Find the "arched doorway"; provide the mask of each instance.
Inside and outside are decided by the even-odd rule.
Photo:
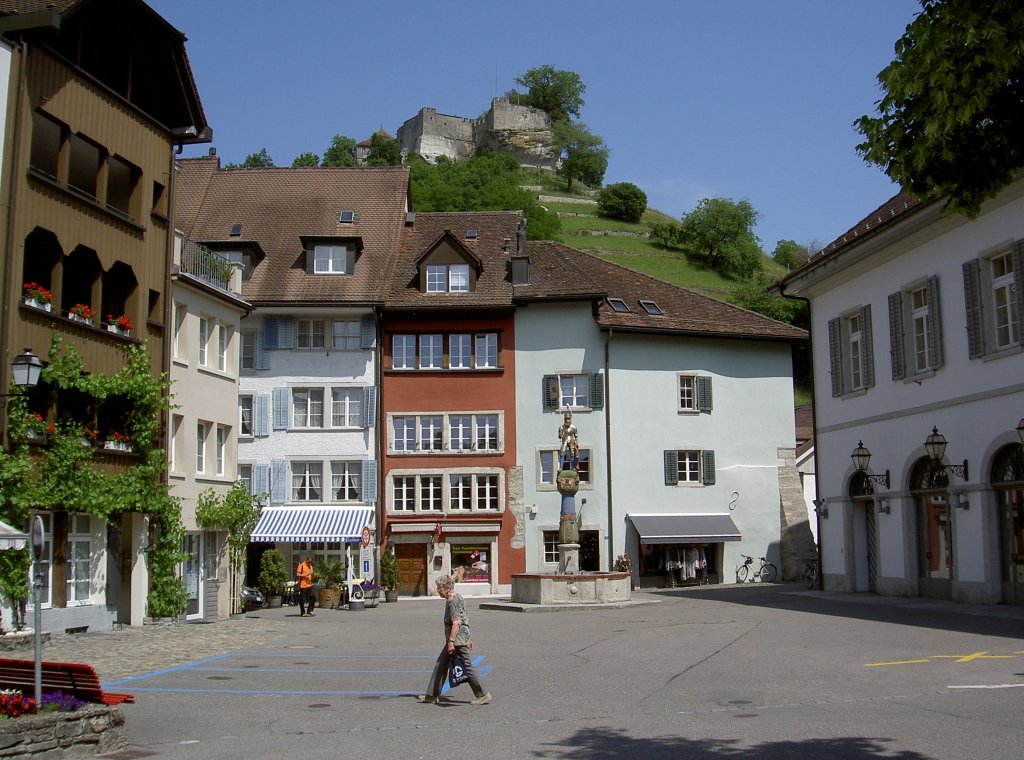
[[[943,469],[935,467],[929,458],[924,457],[914,465],[910,479],[910,489],[916,506],[919,595],[923,597],[952,600],[952,585],[954,566],[953,531],[948,486],[948,473]]]
[[[1011,444],[1000,449],[994,458],[991,479],[997,498],[1000,530],[999,559],[1001,578],[1001,601],[1006,604],[1024,605],[1024,450],[1019,444]]]
[[[855,591],[877,592],[878,552],[877,523],[872,480],[861,472],[857,472],[849,483],[849,496],[853,505],[852,515],[853,563],[853,578]]]

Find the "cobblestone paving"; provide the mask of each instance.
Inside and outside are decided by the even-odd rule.
[[[115,631],[53,636],[42,650],[42,659],[50,661],[87,663],[95,669],[103,683],[190,663],[227,652],[264,644],[286,636],[286,621],[238,615],[226,620],[208,623],[168,622],[135,627],[126,626]],[[31,647],[25,652],[15,656],[33,657]]]

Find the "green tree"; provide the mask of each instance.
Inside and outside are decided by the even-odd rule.
[[[258,153],[250,153],[241,164],[229,163],[223,168],[227,169],[250,168],[274,168],[275,165],[266,148],[262,148]]]
[[[313,167],[318,167],[320,163],[319,155],[311,152],[304,152],[295,158],[292,163],[292,168]]]
[[[384,166],[396,166],[401,164],[401,158],[399,145],[396,139],[391,138],[380,132],[372,134],[370,141],[370,146],[367,159],[367,165],[379,167]]]
[[[528,89],[525,94],[512,90],[507,95],[511,101],[518,102],[544,110],[550,115],[552,121],[569,120],[570,116],[580,117],[580,108],[585,104],[582,95],[586,89],[579,75],[574,72],[557,70],[552,65],[545,65],[529,70],[515,79],[516,83]]]
[[[729,199],[713,198],[701,200],[693,211],[683,217],[678,242],[689,254],[702,258],[713,268],[722,273],[740,277],[747,277],[762,268],[761,261],[762,253],[753,230],[758,214],[747,200],[735,202]]]
[[[199,526],[206,529],[219,528],[227,531],[229,567],[230,593],[234,612],[240,601],[239,576],[245,560],[245,554],[251,533],[258,521],[261,510],[260,504],[268,496],[264,494],[251,495],[241,481],[237,481],[224,496],[218,496],[211,487],[199,494],[196,507],[196,519]]]
[[[794,299],[783,298],[770,293],[769,288],[773,283],[773,279],[767,272],[758,271],[745,278],[741,285],[733,291],[730,299],[732,303],[770,318],[791,324],[801,320],[806,312],[806,302]]]
[[[355,152],[356,142],[354,139],[338,134],[333,137],[330,147],[325,151],[321,165],[324,167],[352,167],[356,166]]]
[[[772,254],[772,258],[781,265],[785,266],[790,270],[795,269],[808,261],[809,257],[809,253],[807,247],[801,245],[792,240],[779,240]]]
[[[680,237],[680,224],[673,222],[664,222],[662,223],[655,223],[650,225],[650,239],[654,244],[659,245],[665,248],[676,247]]]
[[[584,124],[571,122],[567,120],[559,120],[552,125],[554,140],[560,152],[561,158],[560,175],[566,180],[567,190],[571,190],[574,180],[596,188],[602,184],[608,162],[609,150],[601,138],[590,132]]]
[[[895,45],[896,59],[877,76],[884,94],[877,107],[878,117],[863,116],[854,123],[866,139],[856,149],[867,162],[878,165],[906,191],[917,196],[948,195],[945,207],[975,218],[983,201],[997,194],[1024,166],[1024,19],[1024,5],[1017,0],[922,0],[922,9]]]
[[[647,206],[647,195],[634,183],[622,182],[609,185],[598,192],[597,199],[598,210],[601,215],[607,217],[633,223],[639,222]]]

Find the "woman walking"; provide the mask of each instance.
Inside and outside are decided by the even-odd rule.
[[[464,599],[460,594],[455,593],[453,578],[447,575],[436,578],[435,585],[439,595],[446,599],[444,618],[444,626],[446,638],[445,645],[438,657],[430,677],[427,693],[418,697],[419,701],[426,703],[436,703],[447,676],[451,659],[458,653],[462,658],[469,684],[475,696],[470,704],[481,705],[491,702],[491,694],[483,691],[470,658],[470,651],[473,647]]]

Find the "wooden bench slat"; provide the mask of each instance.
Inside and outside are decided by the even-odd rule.
[[[43,693],[68,693],[83,701],[98,702],[110,705],[125,703],[133,704],[135,700],[133,695],[124,693],[104,692],[94,669],[87,664],[50,662],[43,661],[41,665],[41,685]],[[17,660],[0,658],[0,688],[14,688],[26,693],[33,692],[35,687],[35,662],[28,660]]]

